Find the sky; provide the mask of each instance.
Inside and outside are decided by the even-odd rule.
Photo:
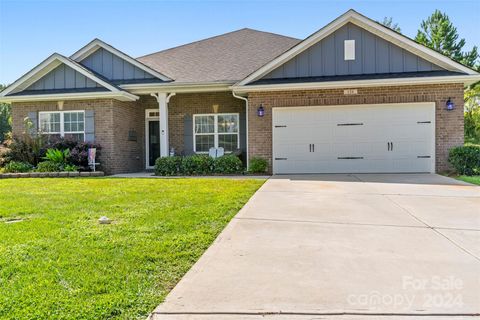
[[[422,20],[427,18],[436,8],[448,14],[462,38],[466,39],[466,50],[480,44],[480,0],[442,0],[390,1],[386,0],[354,1],[341,0],[333,1],[288,1],[284,0],[274,1],[257,0],[253,1],[201,1],[107,0],[103,1],[87,0],[82,1],[56,0],[43,1],[25,0],[0,0],[0,84],[10,84],[55,52],[68,56],[75,52],[94,38],[99,38],[131,56],[136,57],[216,35],[246,27],[290,36],[302,39],[313,33],[351,8],[375,20],[381,21],[385,17],[392,17],[399,25],[405,35],[414,38]]]

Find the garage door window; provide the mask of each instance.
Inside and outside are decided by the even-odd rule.
[[[194,116],[194,151],[197,153],[208,153],[209,149],[213,147],[216,148],[223,147],[226,152],[232,152],[239,148],[239,114],[199,114]]]

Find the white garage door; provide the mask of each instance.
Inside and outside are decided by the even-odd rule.
[[[435,103],[414,103],[408,104],[366,105],[273,108],[273,171],[278,174],[287,173],[349,173],[434,172],[435,136]]]

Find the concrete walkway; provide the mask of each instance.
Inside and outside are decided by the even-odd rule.
[[[214,243],[153,313],[151,319],[202,319],[248,320],[267,319],[283,320],[326,319],[383,319],[418,318],[464,319],[480,314],[480,188],[438,175],[424,174],[390,174],[342,175],[274,176],[258,191],[226,228]]]

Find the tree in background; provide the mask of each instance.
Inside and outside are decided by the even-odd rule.
[[[473,143],[480,144],[480,85],[475,87],[469,88],[464,92],[465,108],[465,141]]]
[[[6,139],[7,135],[11,130],[11,108],[10,104],[0,103],[0,144]],[[1,85],[0,86],[0,92],[7,86]]]
[[[382,20],[381,24],[399,33],[401,33],[401,29],[398,24],[399,23],[394,23],[392,17],[384,17],[383,22]]]
[[[433,14],[425,20],[422,21],[421,26],[417,33],[415,40],[420,43],[445,55],[466,66],[480,70],[480,65],[478,62],[479,55],[476,46],[473,47],[471,51],[462,51],[465,44],[465,39],[459,39],[459,34],[447,15],[436,9]]]

